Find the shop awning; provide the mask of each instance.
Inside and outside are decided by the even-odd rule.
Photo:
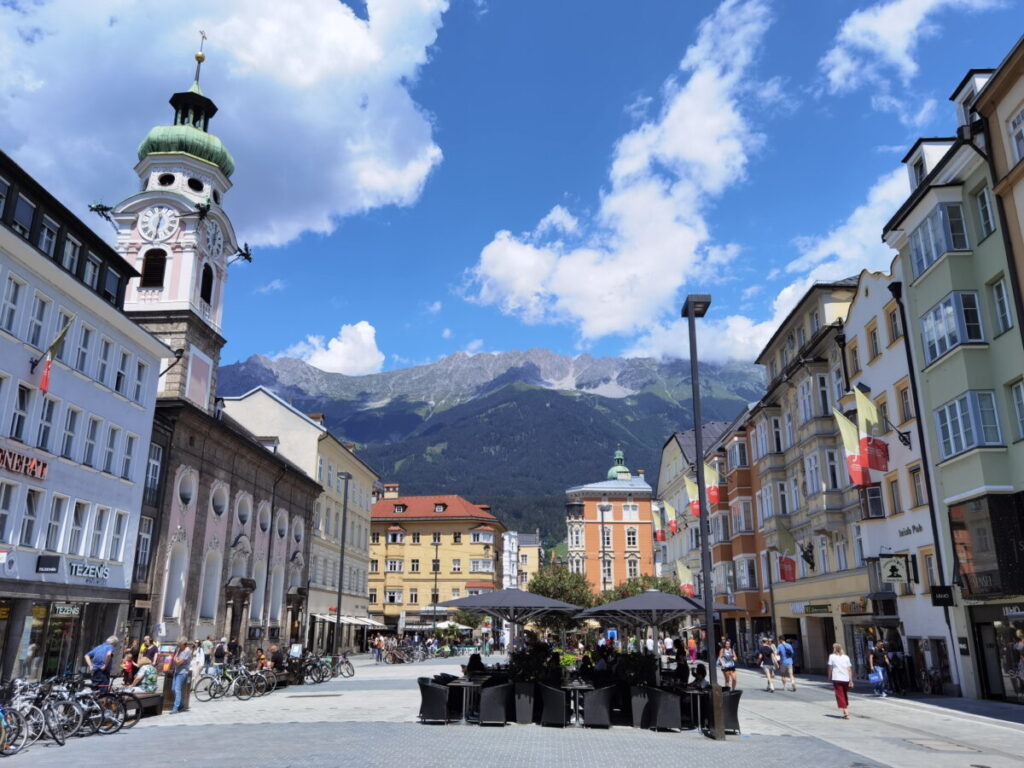
[[[313,614],[314,618],[331,623],[339,623],[345,625],[375,627],[382,628],[386,625],[365,617],[343,616],[338,617],[333,614]]]

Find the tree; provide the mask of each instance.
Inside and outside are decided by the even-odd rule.
[[[474,629],[478,628],[482,620],[482,616],[462,609],[460,609],[451,617],[453,621],[459,624],[462,624],[471,628]]]
[[[679,595],[679,584],[674,578],[666,577],[657,577],[649,575],[642,575],[628,580],[602,594],[600,598],[601,603],[608,603],[634,596],[651,589],[658,590],[670,594]]]
[[[527,591],[578,606],[582,609],[590,607],[596,603],[596,597],[583,574],[570,572],[565,566],[546,566],[539,569],[530,580]],[[579,623],[570,616],[562,614],[550,614],[533,621],[542,629],[558,633],[575,628]]]

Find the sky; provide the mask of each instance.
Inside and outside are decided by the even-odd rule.
[[[100,233],[110,238],[110,227],[86,210],[89,202],[115,203],[136,191],[136,148],[151,126],[171,120],[167,98],[191,84],[200,28],[208,35],[201,87],[220,109],[209,127],[233,153],[237,168],[223,206],[255,259],[230,268],[224,317],[225,364],[257,354],[297,356],[325,370],[356,375],[426,363],[458,351],[475,354],[542,347],[566,355],[688,356],[679,310],[688,292],[713,296],[698,339],[701,359],[751,361],[810,284],[888,268],[894,255],[881,241],[881,227],[910,192],[901,158],[918,136],[950,136],[956,129],[951,93],[969,68],[996,67],[1022,33],[1022,0],[646,0],[628,3],[603,0],[252,0],[145,2],[141,0],[0,0],[0,146]]]

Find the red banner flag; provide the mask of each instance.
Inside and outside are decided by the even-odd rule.
[[[834,416],[842,436],[851,483],[862,486],[871,484],[870,470],[860,454],[860,445],[858,429],[848,418],[837,410],[833,409]]]
[[[62,345],[66,335],[71,326],[71,321],[69,321],[46,350],[44,366],[39,388],[42,393],[47,393],[49,388],[51,370],[53,358],[56,352]]]
[[[795,559],[787,557],[779,557],[779,563],[780,579],[785,582],[795,582],[797,578],[796,564]]]
[[[866,396],[861,390],[855,388],[855,397],[857,405],[857,419],[860,436],[859,443],[859,450],[862,464],[868,468],[884,472],[888,471],[888,444],[879,436],[885,433],[886,428],[879,410],[873,401]]]

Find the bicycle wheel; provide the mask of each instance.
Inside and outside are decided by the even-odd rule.
[[[102,708],[95,699],[91,697],[82,701],[81,705],[83,709],[83,722],[76,735],[83,737],[95,734],[99,729],[103,721],[104,713]]]
[[[43,736],[46,730],[45,721],[42,711],[36,706],[26,703],[17,704],[17,710],[22,717],[27,729],[29,744],[33,743]]]
[[[75,735],[83,725],[85,718],[84,708],[76,702],[68,700],[49,701],[49,706],[52,712],[60,720],[62,737],[66,738]]]
[[[303,669],[303,682],[310,685],[318,682],[317,677],[317,667],[312,664],[307,664]]]
[[[22,750],[27,743],[28,733],[28,728],[21,714],[13,709],[5,708],[0,723],[0,733],[2,737],[0,741],[1,753],[6,756],[13,755]]]
[[[46,728],[51,737],[58,746],[63,746],[65,743],[65,731],[63,717],[55,711],[55,707],[51,704],[44,706],[43,712]]]
[[[266,679],[261,674],[255,674],[249,679],[253,686],[255,696],[260,697],[264,696],[268,691]]]
[[[204,702],[210,701],[214,696],[214,690],[217,686],[217,679],[209,675],[203,675],[197,680],[192,689],[192,695],[197,701]]]
[[[215,677],[210,687],[210,694],[212,699],[218,699],[224,697],[228,692],[230,685],[223,677]]]
[[[355,672],[354,667],[350,661],[345,660],[339,664],[339,670],[342,677],[349,678],[353,677]]]
[[[125,715],[123,723],[123,727],[129,729],[138,723],[141,719],[143,712],[143,708],[140,699],[134,693],[128,692],[123,692],[118,694],[125,711]]]
[[[276,690],[277,684],[278,683],[277,676],[273,670],[267,669],[262,671],[262,675],[267,683],[267,692],[270,693]]]
[[[248,700],[252,698],[255,692],[251,679],[247,678],[237,678],[233,684],[233,690],[235,697],[239,700]]]
[[[103,712],[103,717],[99,728],[101,733],[110,735],[117,732],[122,728],[125,718],[125,708],[118,695],[111,693],[103,693],[96,696],[96,700]]]

